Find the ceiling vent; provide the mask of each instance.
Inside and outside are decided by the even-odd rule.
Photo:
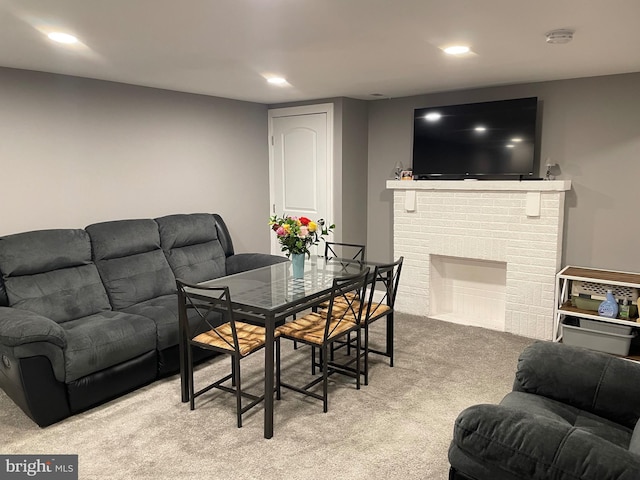
[[[551,31],[546,34],[546,42],[552,44],[565,44],[571,41],[573,38],[574,31],[566,29],[559,29]]]

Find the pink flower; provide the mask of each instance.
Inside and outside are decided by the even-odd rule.
[[[281,226],[276,230],[276,234],[279,236],[285,236],[286,234],[286,230]]]
[[[309,230],[307,226],[300,226],[300,232],[299,237],[303,238],[309,235]]]

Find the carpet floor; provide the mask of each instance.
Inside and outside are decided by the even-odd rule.
[[[354,379],[339,375],[330,377],[329,412],[323,414],[321,402],[285,389],[281,400],[275,402],[275,436],[269,440],[263,439],[263,414],[259,407],[244,415],[244,428],[236,428],[234,396],[213,390],[197,399],[194,411],[180,401],[179,375],[163,379],[117,399],[43,429],[35,424],[0,390],[0,452],[4,454],[79,454],[79,479],[306,479],[448,479],[447,453],[455,418],[465,407],[479,403],[497,403],[512,387],[518,355],[533,340],[509,334],[396,313],[395,366],[391,369],[386,358],[371,356],[370,383],[356,391]],[[302,384],[310,378],[309,348],[292,349],[292,342],[284,340],[282,344],[282,378],[286,383]],[[242,361],[243,388],[253,393],[261,394],[263,356],[260,352]],[[220,377],[230,370],[230,360],[225,356],[197,368],[196,388],[208,380]],[[384,340],[384,320],[372,328],[371,343],[381,348]]]

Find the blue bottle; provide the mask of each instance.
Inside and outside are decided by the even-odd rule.
[[[599,305],[598,312],[600,316],[611,318],[616,318],[618,313],[618,304],[616,300],[613,295],[611,290],[607,290],[606,297],[604,301]]]

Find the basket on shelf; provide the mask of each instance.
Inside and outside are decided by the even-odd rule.
[[[619,303],[627,299],[630,309],[630,317],[634,318],[638,316],[638,305],[639,289],[633,287],[590,282],[586,281],[573,280],[571,283],[571,305],[584,310],[597,311],[600,304],[605,298],[607,290],[611,290],[614,296]]]

